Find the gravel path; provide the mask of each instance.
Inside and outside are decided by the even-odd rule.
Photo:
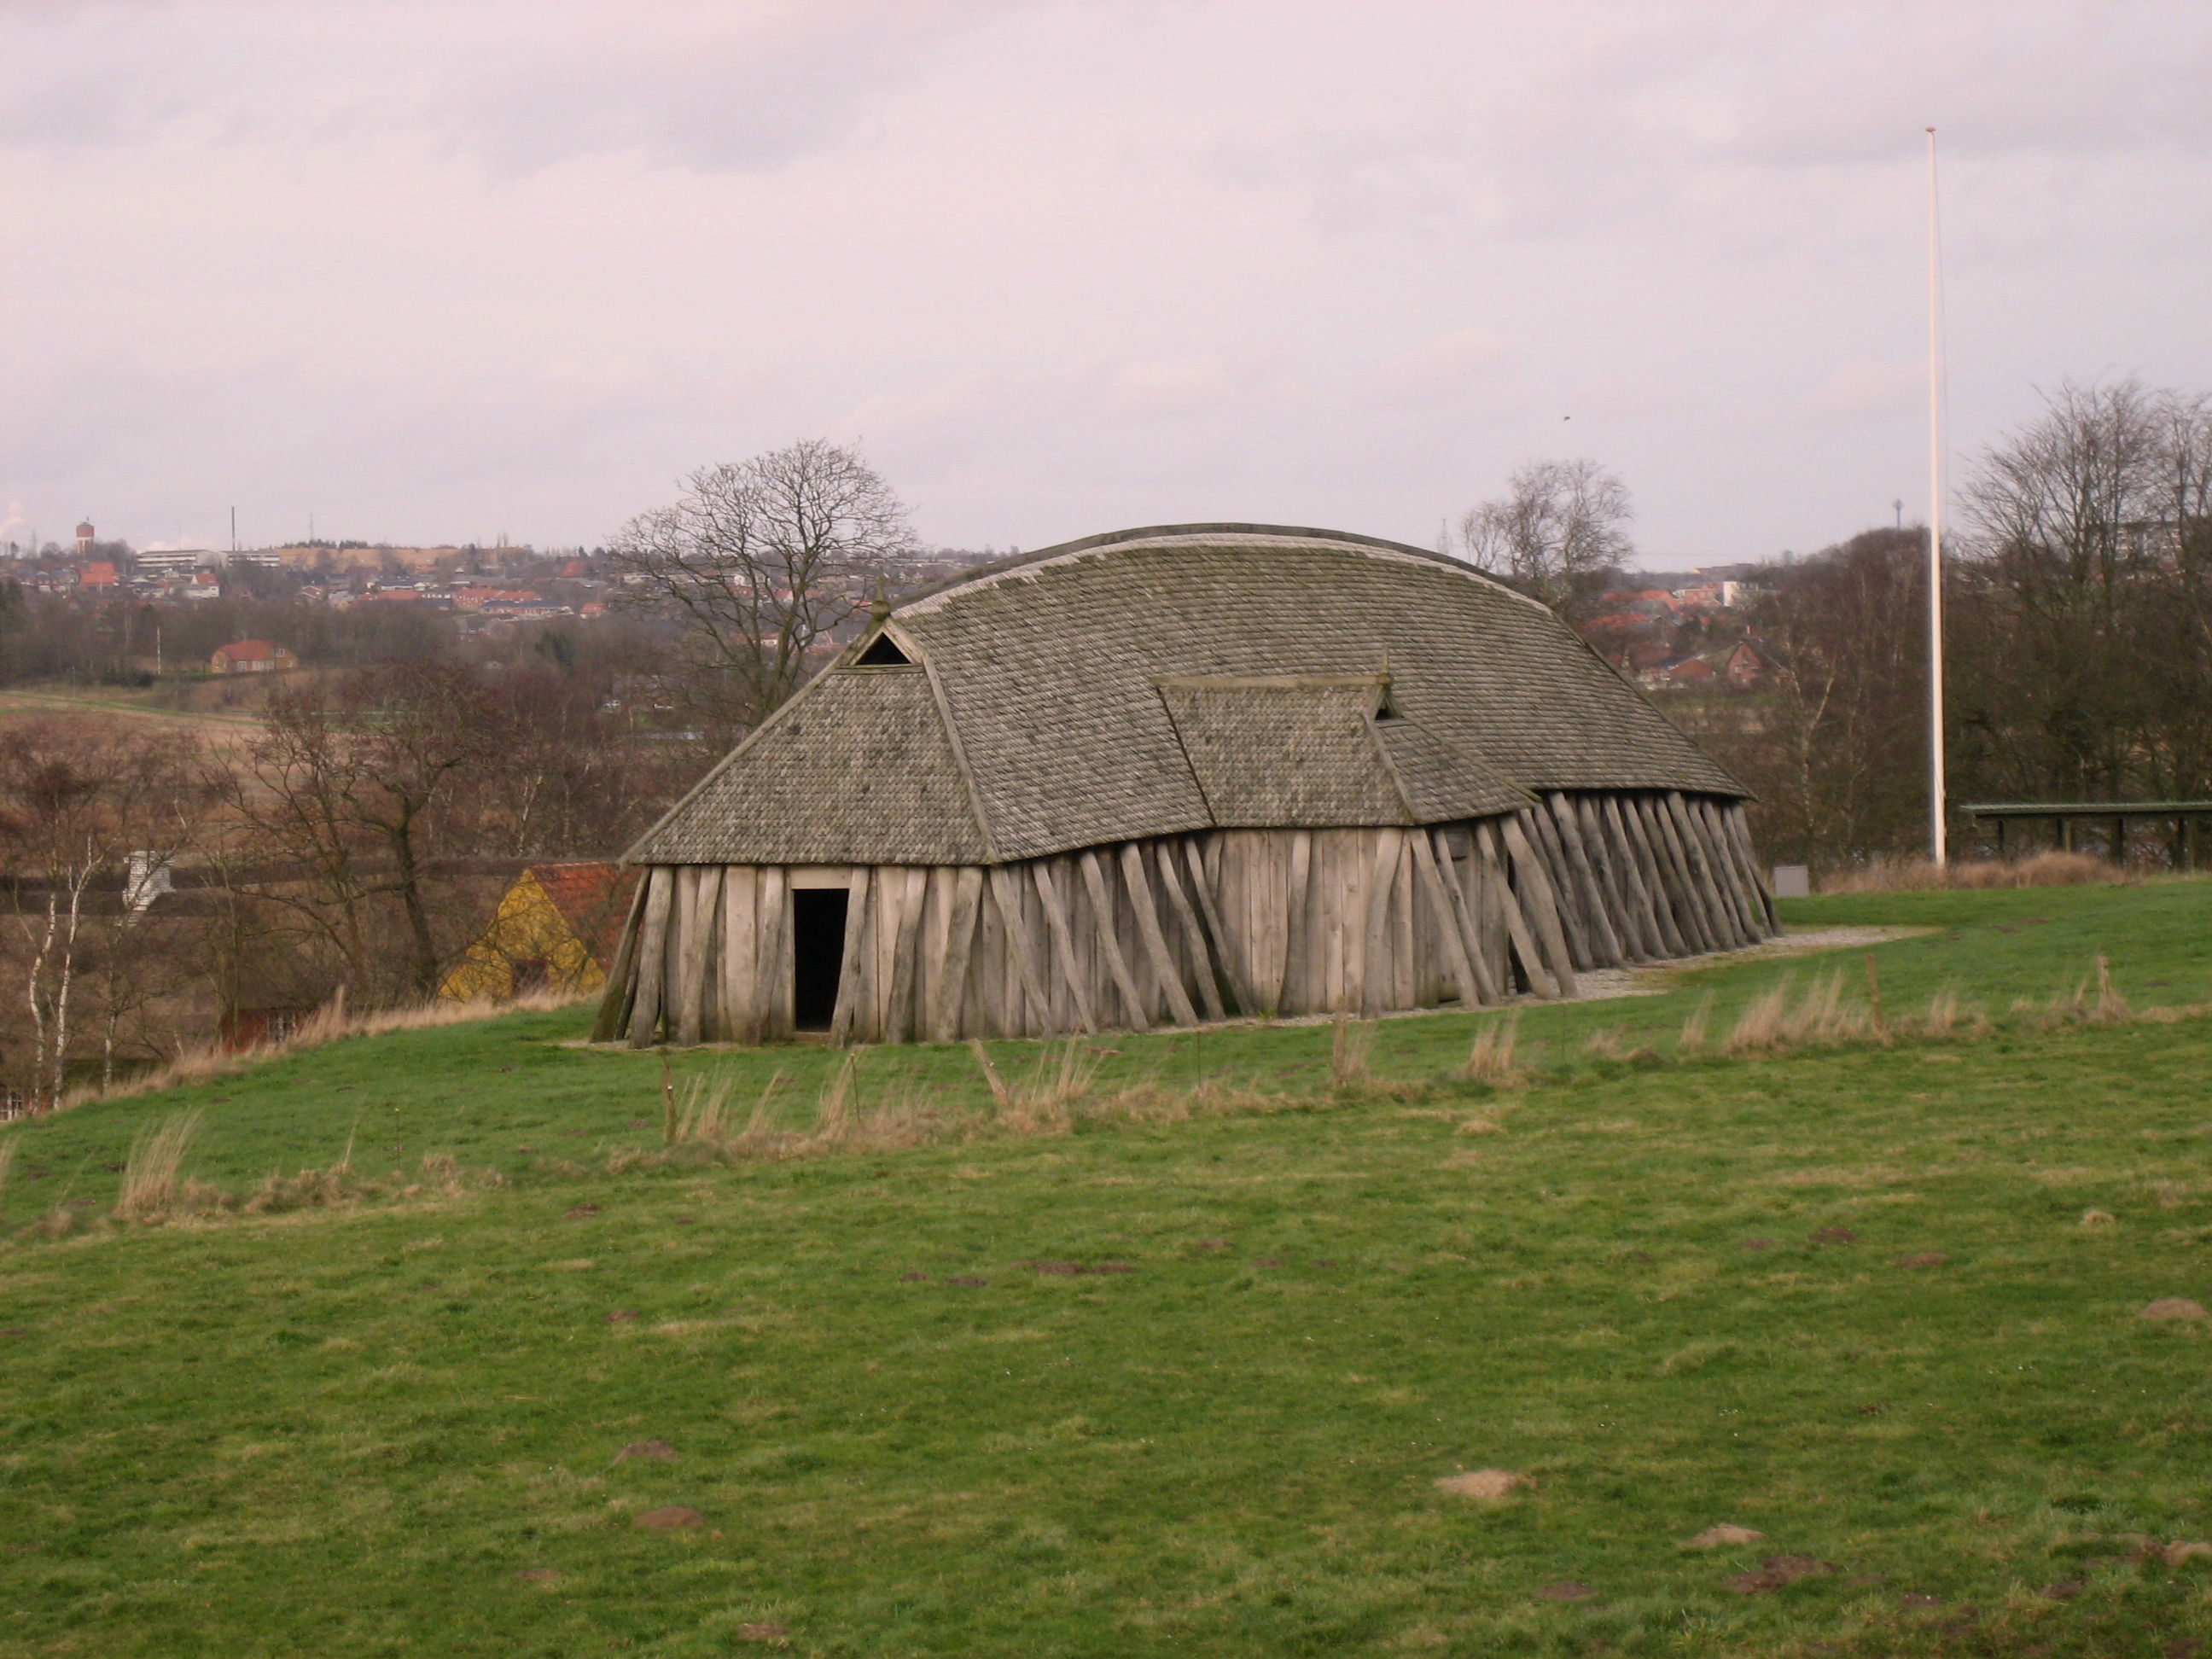
[[[1791,932],[1753,947],[1680,959],[1647,968],[1580,972],[1577,975],[1579,1001],[1663,994],[1674,988],[1673,980],[1681,970],[1731,964],[1739,962],[1799,956],[1871,946],[1936,931],[1929,927],[1841,927]]]

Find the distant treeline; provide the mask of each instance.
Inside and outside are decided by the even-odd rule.
[[[1947,739],[1950,802],[2212,799],[2212,405],[2205,397],[2122,384],[2062,388],[2037,421],[1978,458],[1960,495],[1959,529],[1946,533]],[[1929,830],[1925,530],[1870,531],[1772,574],[1746,619],[1778,666],[1773,688],[1757,698],[1670,699],[1666,705],[1758,793],[1757,833],[1771,857],[1830,867],[1926,847]],[[2148,840],[2131,851],[2150,858],[2162,850]]]

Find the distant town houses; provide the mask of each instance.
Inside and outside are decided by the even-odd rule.
[[[143,604],[208,602],[230,594],[338,610],[359,604],[391,604],[455,613],[465,632],[514,621],[592,620],[606,616],[614,582],[602,571],[603,557],[577,548],[543,553],[529,547],[456,545],[420,547],[310,543],[225,552],[204,547],[162,547],[137,551],[118,542],[102,542],[89,520],[79,526],[73,550],[52,544],[0,546],[0,577],[26,590],[94,605],[126,600]]]
[[[1610,663],[1647,690],[1657,693],[1754,693],[1771,688],[1781,665],[1772,651],[1749,631],[1746,613],[1758,589],[1759,566],[1715,567],[1655,580],[1646,586],[1607,592],[1600,613],[1581,624],[1584,638]]]

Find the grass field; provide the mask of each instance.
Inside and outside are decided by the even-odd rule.
[[[1001,1133],[965,1049],[875,1050],[851,1083],[860,1117],[894,1103],[939,1126],[937,1143],[769,1163],[663,1162],[660,1058],[577,1048],[580,1010],[345,1042],[167,1094],[102,1103],[9,1130],[0,1295],[0,1653],[32,1655],[1178,1654],[2212,1655],[2212,1554],[2154,1547],[2212,1539],[2207,1325],[2139,1316],[2158,1297],[2212,1299],[2212,1120],[2204,1018],[2091,1023],[2040,1012],[2104,954],[2136,1009],[2212,1002],[2212,882],[2124,888],[1820,898],[1790,907],[1793,923],[1929,928],[1869,953],[1898,1041],[1674,1058],[1677,1034],[1705,998],[1715,1044],[1749,998],[1822,962],[1748,963],[1668,977],[1661,994],[1526,1012],[1518,1032],[1532,1086],[1502,1092],[1454,1076],[1481,1020],[1446,1014],[1383,1022],[1361,1076],[1334,1087],[1327,1026],[1100,1039],[1091,1101],[1065,1133]],[[186,1174],[228,1191],[342,1158],[383,1192],[336,1209],[106,1224],[134,1134],[198,1110]],[[799,1127],[841,1060],[792,1049],[678,1056],[672,1086],[718,1076],[747,1103],[771,1077]],[[1929,1039],[1909,1023],[1947,985],[1995,1022]],[[1497,1502],[1453,1494],[1438,1480],[1486,1468],[1526,1477]],[[1765,1536],[1708,1550],[1684,1541],[1723,1522]],[[1036,1046],[1001,1044],[1001,1073],[1023,1077]],[[1869,952],[1835,963],[1863,1000]]]

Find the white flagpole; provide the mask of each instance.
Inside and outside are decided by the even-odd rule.
[[[1929,748],[1929,843],[1931,861],[1939,867],[1948,863],[1943,671],[1944,657],[1942,515],[1944,495],[1942,430],[1942,392],[1941,279],[1936,127],[1925,128],[1927,144],[1928,371],[1929,495],[1928,551]]]

